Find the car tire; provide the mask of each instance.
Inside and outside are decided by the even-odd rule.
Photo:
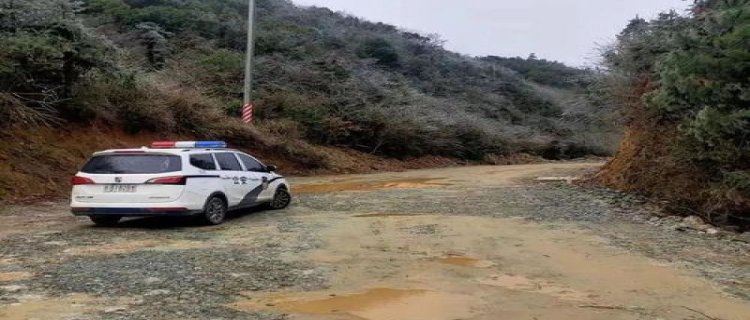
[[[123,217],[117,216],[90,216],[91,221],[97,226],[104,227],[111,227],[115,226],[119,223],[122,218]]]
[[[278,188],[275,193],[273,198],[271,202],[267,205],[269,209],[274,210],[281,210],[287,208],[291,203],[292,197],[288,190],[282,188]]]
[[[204,212],[202,217],[204,222],[209,225],[218,225],[222,224],[225,220],[228,212],[228,209],[226,201],[220,197],[216,196],[210,198],[207,202],[205,206]]]

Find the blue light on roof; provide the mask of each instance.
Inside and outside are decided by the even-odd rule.
[[[227,148],[227,143],[222,141],[197,141],[199,142],[195,142],[195,148]]]

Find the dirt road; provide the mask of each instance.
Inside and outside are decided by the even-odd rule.
[[[596,168],[600,164],[564,163],[522,166],[453,168],[381,174],[303,178],[293,179],[297,200],[294,206],[283,212],[257,212],[240,215],[219,227],[198,227],[189,220],[140,219],[126,222],[119,228],[93,228],[87,221],[70,217],[64,204],[6,207],[0,214],[0,319],[329,319],[333,320],[574,319],[701,319],[750,320],[750,244],[730,238],[675,231],[669,219],[650,216],[652,209],[632,197],[604,191],[585,191],[562,182],[537,182],[538,177],[574,177]]]

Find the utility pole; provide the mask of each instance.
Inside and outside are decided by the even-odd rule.
[[[249,9],[248,12],[248,23],[246,59],[245,74],[244,99],[244,106],[249,106],[252,102],[252,82],[253,80],[252,73],[254,50],[254,34],[255,0],[248,0]]]

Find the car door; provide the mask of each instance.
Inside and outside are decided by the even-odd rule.
[[[245,172],[238,159],[233,152],[218,152],[214,154],[220,169],[221,180],[224,187],[230,208],[241,206],[244,198],[248,192],[242,183]]]
[[[272,190],[269,188],[272,177],[271,173],[267,170],[265,165],[264,165],[254,158],[244,153],[237,153],[238,156],[243,164],[248,175],[253,182],[258,184],[254,184],[254,189],[252,193],[255,198],[255,203],[260,203],[269,201],[273,198]]]

